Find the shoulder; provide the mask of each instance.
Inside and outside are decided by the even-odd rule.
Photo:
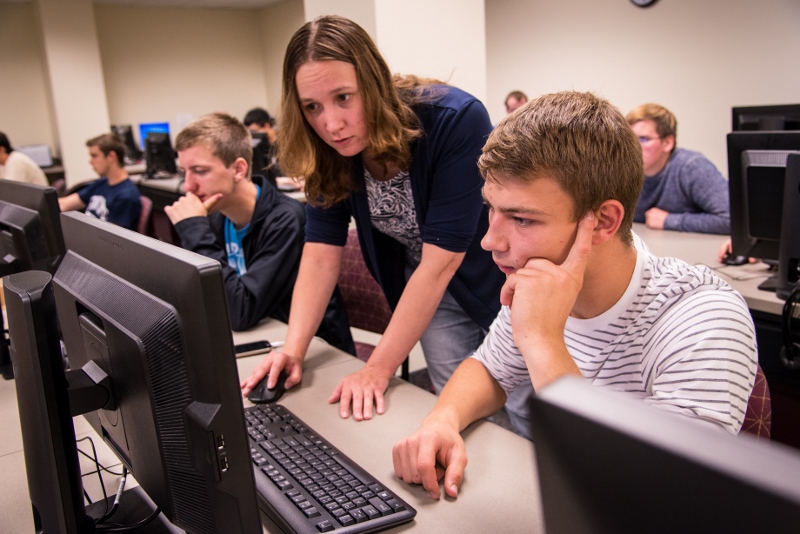
[[[427,90],[428,99],[424,99],[414,107],[427,132],[429,126],[433,126],[440,122],[449,118],[466,117],[491,131],[491,125],[488,114],[483,104],[476,98],[467,92],[452,86],[442,84],[429,86]]]
[[[681,148],[676,148],[668,164],[672,164],[674,167],[689,168],[694,169],[698,168],[709,167],[715,170],[717,169],[709,159],[699,152]]]
[[[276,189],[260,176],[256,175],[252,179],[261,189],[253,216],[253,223],[257,223],[265,219],[269,221],[274,221],[278,220],[283,221],[283,224],[292,224],[300,226],[304,225],[305,221],[305,209],[302,203],[282,193]]]
[[[679,301],[693,302],[695,306],[699,302],[705,302],[718,311],[727,310],[736,314],[750,314],[744,298],[710,268],[704,265],[691,265],[677,258],[656,256],[647,251],[639,251],[645,254],[643,274],[643,286],[645,290],[646,299],[650,301],[649,307],[673,307]]]

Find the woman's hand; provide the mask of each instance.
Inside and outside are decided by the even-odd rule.
[[[244,397],[266,376],[269,376],[267,384],[267,389],[274,389],[281,371],[285,369],[288,376],[284,385],[287,390],[301,381],[302,375],[302,359],[290,355],[279,351],[272,351],[264,356],[258,366],[253,371],[248,378],[241,382],[240,386]]]
[[[340,414],[343,419],[349,417],[349,409],[352,402],[353,416],[356,421],[372,419],[374,403],[378,416],[385,412],[384,393],[388,387],[389,380],[392,375],[387,376],[386,372],[368,365],[359,371],[343,378],[333,392],[329,400],[330,403],[340,402]]]

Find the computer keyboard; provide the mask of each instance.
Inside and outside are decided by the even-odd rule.
[[[387,529],[412,520],[417,512],[359,466],[311,429],[287,409],[280,404],[262,404],[245,409],[251,448],[251,455],[255,468],[256,485],[262,509],[281,529],[299,534],[335,531],[343,534],[373,532]]]

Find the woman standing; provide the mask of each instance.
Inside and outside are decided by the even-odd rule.
[[[294,293],[287,337],[282,352],[269,353],[242,386],[245,395],[266,374],[272,387],[283,368],[288,374],[286,388],[300,382],[304,356],[337,282],[350,219],[354,217],[365,262],[386,295],[394,316],[364,369],[342,379],[329,400],[341,402],[340,416],[348,417],[351,403],[355,420],[372,418],[373,403],[378,414],[384,413],[384,394],[390,379],[417,341],[421,342],[433,385],[438,392],[461,361],[476,349],[499,310],[499,292],[505,278],[479,243],[488,226],[487,210],[481,196],[483,181],[475,165],[492,126],[484,106],[474,97],[452,86],[411,76],[394,77],[369,36],[360,26],[343,17],[324,16],[304,25],[291,39],[284,59],[281,122],[278,141],[278,162],[290,176],[304,176],[308,205],[306,241]]]

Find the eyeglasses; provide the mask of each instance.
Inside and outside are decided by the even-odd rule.
[[[641,144],[645,144],[651,141],[658,139],[663,139],[660,137],[649,137],[642,136],[638,137],[638,139]]]

